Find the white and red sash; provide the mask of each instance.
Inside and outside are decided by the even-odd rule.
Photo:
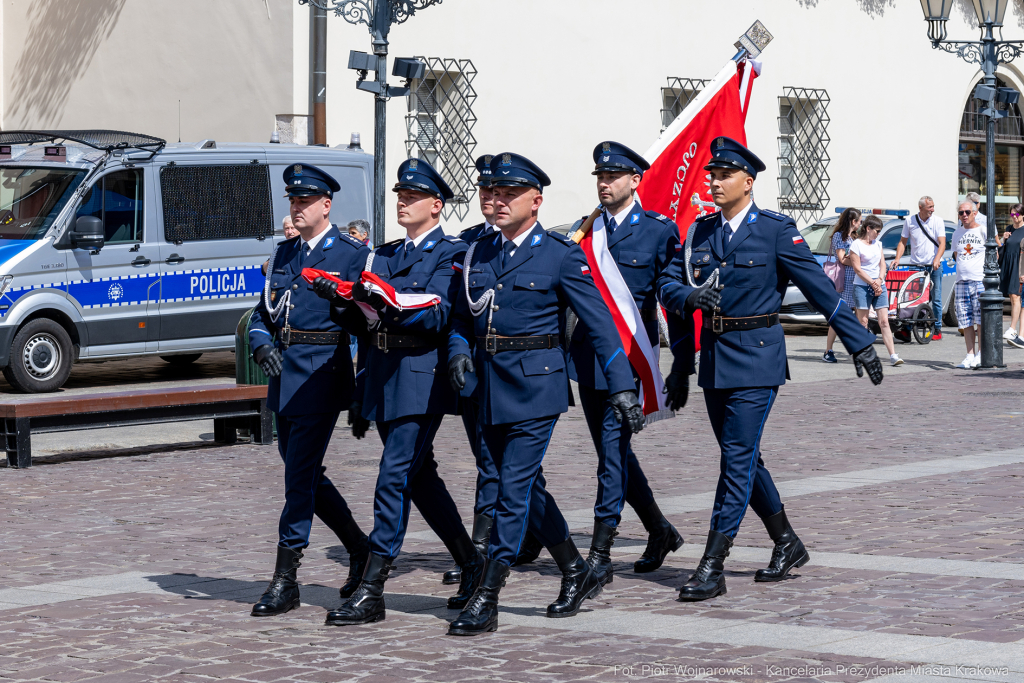
[[[368,271],[363,271],[360,280],[366,288],[382,297],[388,306],[400,311],[427,308],[441,303],[441,297],[433,294],[403,293],[396,292],[392,286],[378,276]],[[352,301],[351,291],[354,283],[345,281],[324,271],[316,269],[304,268],[301,274],[306,281],[311,283],[318,277],[324,277],[338,284],[336,294],[341,298]],[[370,306],[362,302],[356,302],[368,320],[374,321],[379,319],[378,313]]]
[[[647,424],[674,416],[674,412],[666,408],[663,380],[659,366],[660,338],[657,345],[652,345],[633,297],[620,272],[614,258],[608,248],[608,235],[603,216],[596,219],[591,230],[580,241],[590,267],[590,273],[602,297],[608,306],[627,357],[640,380],[640,400]]]

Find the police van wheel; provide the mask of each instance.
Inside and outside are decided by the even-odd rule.
[[[49,319],[39,318],[26,323],[16,334],[13,341],[9,365],[3,369],[4,378],[17,390],[26,393],[44,393],[56,391],[68,380],[74,359],[71,338],[61,325]]]
[[[171,365],[177,367],[185,366],[193,363],[201,357],[201,352],[196,354],[188,354],[165,356],[161,356],[160,358]]]

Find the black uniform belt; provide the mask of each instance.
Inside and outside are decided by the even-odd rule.
[[[370,332],[370,338],[371,344],[377,348],[385,352],[389,349],[396,348],[420,348],[437,346],[436,342],[423,337],[408,335],[401,335],[389,334],[385,332]]]
[[[336,331],[334,332],[318,332],[304,331],[288,328],[286,328],[281,331],[281,340],[287,346],[300,344],[317,345],[338,345],[341,340],[341,333]]]
[[[658,321],[658,311],[655,307],[655,309],[639,309],[640,315],[642,320],[647,321]]]
[[[521,336],[506,336],[488,335],[477,337],[478,342],[482,343],[486,351],[492,354],[500,351],[546,349],[559,347],[559,335]]]
[[[746,317],[737,317],[705,316],[703,322],[703,328],[710,329],[718,334],[725,332],[766,328],[779,324],[779,313]]]

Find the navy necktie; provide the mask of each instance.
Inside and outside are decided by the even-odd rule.
[[[415,244],[411,241],[406,243],[406,247],[405,250],[406,256],[411,255],[412,253],[415,249]]]
[[[733,233],[733,229],[730,223],[726,221],[724,225],[725,244],[728,245],[731,240]]]
[[[614,218],[609,216],[606,212],[605,217],[605,222],[607,231],[609,236],[613,234],[616,227],[616,223]]]
[[[505,242],[502,248],[502,252],[501,263],[503,268],[511,261],[512,253],[516,248],[516,244],[510,240]]]
[[[300,254],[300,266],[303,265],[306,258],[309,254],[311,250],[309,244],[305,243]]]

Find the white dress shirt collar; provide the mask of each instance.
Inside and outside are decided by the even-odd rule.
[[[426,231],[415,238],[411,238],[407,235],[403,243],[403,249],[407,249],[410,242],[414,245],[414,248],[419,248],[420,245],[425,239],[436,228],[436,227]]]
[[[616,229],[626,224],[629,215],[632,211],[636,203],[635,201],[629,204],[621,213],[611,216],[615,223]],[[607,210],[605,210],[602,215],[603,216],[607,214]]]
[[[747,206],[733,217],[731,220],[727,221],[731,227],[733,236],[735,235],[741,225],[743,225],[752,207],[752,202],[748,202]],[[724,219],[724,213],[722,217]],[[723,226],[724,228],[724,221]]]
[[[303,250],[308,243],[310,249],[310,253],[315,249],[320,242],[325,236],[332,226],[329,227],[308,241],[300,238],[300,246]]]

